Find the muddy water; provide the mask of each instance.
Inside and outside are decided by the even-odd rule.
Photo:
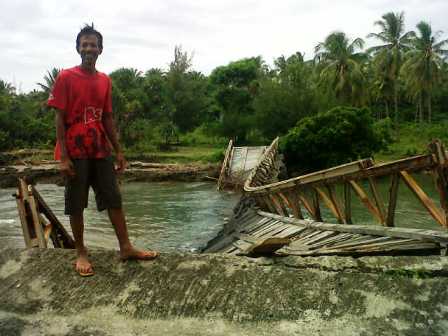
[[[124,205],[127,216],[130,235],[132,239],[138,246],[159,249],[163,251],[178,250],[197,250],[217,234],[223,225],[225,217],[229,217],[239,197],[234,193],[220,193],[216,191],[215,184],[203,182],[191,183],[169,182],[159,183],[129,183],[122,186]],[[396,226],[437,230],[443,230],[428,213],[404,184],[400,181],[399,194],[396,212]],[[85,210],[86,226],[85,239],[89,247],[113,249],[117,248],[115,234],[105,213],[98,213],[95,208],[93,193],[90,193],[89,208]],[[0,189],[0,246],[24,247],[15,201],[11,196],[15,189]],[[63,215],[63,188],[50,184],[39,184],[37,188],[46,201],[66,227],[69,228],[67,217]],[[354,224],[379,225],[352,192],[352,215]],[[420,175],[415,177],[420,185],[438,206],[439,200],[430,175]],[[378,181],[378,187],[383,200],[387,200],[390,180],[386,178]],[[322,213],[324,221],[336,223],[335,217],[322,205]],[[336,192],[342,196],[342,190],[337,188]],[[363,185],[365,190],[369,191],[368,185]]]
[[[189,183],[173,182],[161,182],[159,183],[130,183],[122,185],[123,200],[128,222],[128,227],[131,238],[138,246],[159,249],[163,251],[178,250],[196,250],[213,238],[222,227],[225,217],[229,217],[234,206],[239,198],[235,193],[217,193],[215,184],[204,182]],[[96,248],[117,249],[117,244],[115,235],[105,212],[97,213],[95,205],[94,196],[92,191],[89,196],[89,207],[85,212],[85,239],[88,246]],[[24,247],[23,239],[15,201],[11,196],[15,189],[0,189],[0,246],[17,247]],[[51,184],[38,184],[37,189],[70,233],[68,218],[63,214],[64,200],[64,188]]]

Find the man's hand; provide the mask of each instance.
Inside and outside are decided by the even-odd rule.
[[[123,173],[127,165],[127,163],[122,152],[120,152],[116,154],[116,160],[115,171],[118,173]]]
[[[62,174],[63,175],[69,177],[74,177],[76,174],[74,169],[73,162],[69,159],[68,158],[66,159],[61,160],[60,167],[60,171]]]

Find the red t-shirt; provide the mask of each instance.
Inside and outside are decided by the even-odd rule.
[[[111,80],[106,74],[99,72],[92,74],[85,71],[79,66],[61,71],[57,78],[47,103],[51,107],[65,111],[65,141],[68,154],[71,159],[103,158],[109,156],[111,151],[102,122],[102,117],[104,113],[112,113],[111,90]],[[56,147],[55,156],[57,156],[58,144]]]

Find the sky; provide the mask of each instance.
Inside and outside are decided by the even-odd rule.
[[[366,39],[368,33],[379,31],[374,24],[384,13],[405,11],[406,30],[413,30],[419,21],[424,20],[430,23],[434,31],[445,31],[441,38],[448,38],[448,0],[242,0],[129,0],[125,1],[105,0],[86,1],[82,0],[0,0],[0,79],[13,84],[20,93],[38,89],[37,82],[42,82],[47,70],[54,68],[68,68],[81,63],[75,48],[76,35],[84,24],[93,22],[104,38],[104,50],[97,62],[98,70],[109,73],[122,67],[131,67],[143,71],[153,68],[167,69],[169,63],[174,57],[174,47],[181,45],[183,51],[193,54],[193,69],[208,74],[217,67],[242,58],[260,56],[270,65],[276,57],[283,55],[288,56],[298,51],[305,53],[305,59],[313,58],[314,47],[333,31],[344,31],[351,39],[359,37],[365,39],[368,45],[374,45],[376,40]]]

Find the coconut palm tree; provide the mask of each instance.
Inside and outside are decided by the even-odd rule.
[[[379,33],[370,33],[367,38],[376,38],[383,44],[369,48],[368,52],[373,54],[375,57],[374,61],[383,78],[383,83],[390,83],[393,90],[395,119],[395,123],[398,124],[398,97],[399,89],[398,82],[403,53],[409,50],[411,45],[411,41],[415,34],[411,31],[405,33],[404,20],[404,12],[398,13],[389,12],[383,15],[381,20],[375,22],[375,25],[379,26],[381,30]]]
[[[61,70],[57,68],[53,68],[51,71],[47,71],[47,73],[44,77],[44,83],[37,83],[46,94],[49,94],[51,91],[58,75]]]
[[[364,47],[364,40],[357,38],[351,42],[344,32],[334,32],[327,36],[324,42],[320,42],[315,48],[315,60],[319,74],[319,83],[326,85],[333,90],[337,98],[341,100],[345,103],[350,103],[356,105],[361,105],[364,99],[363,88],[364,77],[362,69],[362,63],[367,56],[362,52],[356,52]]]
[[[423,119],[423,106],[426,106],[428,119],[428,122],[431,122],[432,116],[432,107],[431,103],[433,87],[440,81],[440,74],[444,61],[443,59],[448,55],[448,50],[443,47],[448,45],[448,39],[440,40],[441,30],[433,34],[431,25],[424,21],[417,23],[417,34],[412,41],[413,48],[406,54],[406,60],[403,64],[402,71],[402,75],[405,80],[406,85],[412,98],[417,102],[417,114],[421,122]]]

